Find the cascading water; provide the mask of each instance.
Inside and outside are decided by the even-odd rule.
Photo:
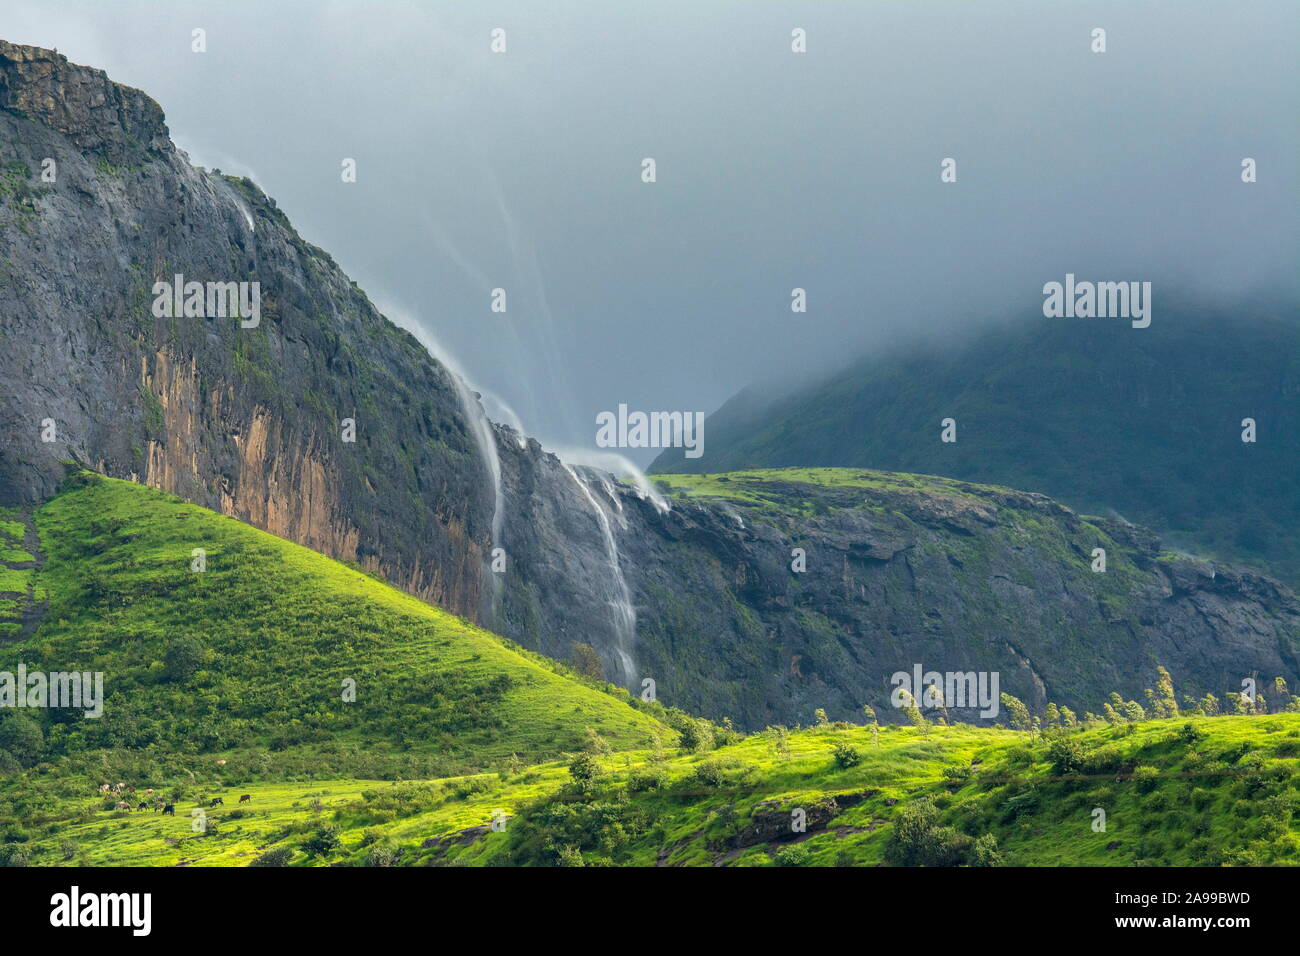
[[[458,365],[419,321],[411,321],[411,315],[406,310],[386,305],[380,310],[390,317],[399,319],[401,325],[411,331],[430,353],[444,365],[455,388],[462,408],[492,484],[493,500],[489,554],[483,565],[491,601],[490,613],[492,626],[499,628],[499,612],[504,589],[503,575],[492,572],[490,550],[503,546],[501,539],[505,514],[501,464],[492,425],[482,405],[472,390]]]
[[[493,491],[493,505],[490,549],[504,547],[501,540],[504,517],[504,494],[500,459],[492,426],[482,406],[463,379],[454,370],[451,374],[492,483]],[[504,575],[492,572],[490,556],[484,567],[489,583],[491,598],[491,624],[499,629],[500,608],[504,590]]]
[[[605,596],[610,612],[614,641],[613,649],[621,668],[623,686],[635,690],[639,677],[633,656],[636,632],[636,615],[629,588],[621,568],[618,545],[609,518],[604,509],[583,479],[572,466],[565,464],[564,468],[573,479],[591,506],[602,534],[610,570],[609,585]]]

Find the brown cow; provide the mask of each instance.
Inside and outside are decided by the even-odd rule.
[[[241,795],[238,802],[242,804],[242,803],[251,802],[251,794],[245,794]]]

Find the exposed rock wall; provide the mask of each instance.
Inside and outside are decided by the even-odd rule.
[[[483,562],[490,533],[490,497],[451,375],[410,336],[386,321],[325,253],[302,240],[271,201],[250,183],[196,169],[171,145],[158,104],[56,54],[0,42],[0,322],[6,346],[0,357],[0,410],[5,422],[0,468],[0,503],[27,504],[53,492],[69,460],[168,490],[330,555],[378,571],[414,594],[477,618],[485,605]],[[179,273],[188,281],[260,282],[262,314],[257,328],[243,328],[236,318],[155,318],[152,285]],[[356,420],[356,443],[342,442],[342,419]],[[54,183],[40,178],[46,157],[57,163]],[[41,422],[54,421],[57,441],[43,442]]]

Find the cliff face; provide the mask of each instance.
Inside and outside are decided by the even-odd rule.
[[[1097,712],[1111,690],[1142,702],[1161,664],[1174,674],[1179,696],[1240,690],[1242,678],[1254,677],[1261,688],[1280,675],[1293,687],[1300,670],[1300,601],[1271,578],[1170,555],[1154,535],[1118,521],[1082,517],[1044,496],[941,479],[846,470],[663,479],[677,489],[666,512],[630,488],[579,470],[593,491],[585,510],[565,482],[544,477],[563,466],[534,446],[522,451],[503,455],[509,493],[503,535],[519,573],[509,577],[499,628],[521,642],[563,657],[571,640],[584,639],[605,650],[622,643],[608,600],[619,592],[594,510],[601,507],[618,543],[619,564],[636,618],[630,653],[638,679],[653,678],[661,700],[750,728],[809,721],[820,706],[833,718],[860,719],[862,704],[870,703],[884,721],[900,719],[889,703],[891,675],[902,670],[998,672],[1000,687],[1040,712],[1048,701]],[[1092,571],[1094,548],[1106,550],[1106,571]],[[607,672],[619,674],[618,653],[606,653]],[[978,721],[974,707],[950,713],[950,717]],[[795,549],[803,549],[805,571],[793,571]]]
[[[142,93],[113,84],[99,71],[70,64],[58,54],[0,42],[0,316],[7,345],[0,357],[0,413],[6,424],[0,467],[0,503],[27,504],[54,491],[65,458],[176,493],[328,554],[372,569],[421,597],[477,618],[483,609],[483,559],[490,533],[491,495],[454,381],[411,336],[385,321],[324,252],[302,241],[272,202],[250,183],[194,168],[172,147],[160,107]],[[152,285],[180,273],[187,282],[261,282],[261,318],[257,327],[243,328],[238,318],[155,318]],[[342,441],[345,417],[356,420],[356,443]],[[47,157],[56,163],[53,183],[41,178]],[[54,442],[42,441],[46,419],[55,422]]]
[[[193,168],[169,141],[161,110],[147,97],[49,52],[0,44],[0,505],[28,506],[56,490],[67,458],[107,474],[148,483],[380,574],[396,585],[556,657],[569,657],[576,641],[596,647],[608,677],[638,690],[650,678],[662,702],[757,729],[770,722],[808,723],[819,706],[835,718],[855,718],[867,702],[889,721],[889,675],[910,669],[999,672],[1001,688],[1035,706],[1050,700],[1093,711],[1111,689],[1139,699],[1159,663],[1173,671],[1182,693],[1236,690],[1244,676],[1297,678],[1300,609],[1291,595],[1268,579],[1165,556],[1154,538],[1127,526],[1085,519],[1041,496],[915,477],[841,473],[678,480],[671,507],[591,469],[569,466],[505,427],[487,428],[473,396],[409,334],[387,322],[323,251],[303,241],[270,199],[249,182]],[[238,318],[156,317],[152,288],[179,273],[189,282],[260,282],[261,322],[246,328]],[[1091,550],[1107,548],[1109,571],[1090,573]],[[505,570],[488,571],[492,546],[505,548]],[[807,571],[790,569],[795,548],[806,552]],[[344,441],[343,419],[355,419],[355,442]],[[58,164],[53,182],[41,177],[47,158]]]

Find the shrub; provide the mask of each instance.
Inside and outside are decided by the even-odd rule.
[[[287,866],[294,852],[288,847],[281,846],[269,850],[253,860],[249,865],[256,867],[283,867]]]
[[[1183,725],[1179,730],[1177,736],[1184,742],[1189,745],[1193,745],[1208,736],[1205,732],[1199,729],[1193,724],[1189,722]]]
[[[792,845],[781,848],[775,855],[773,861],[774,865],[784,867],[799,867],[809,865],[811,854],[808,848],[802,845]]]
[[[1132,774],[1132,779],[1140,793],[1149,793],[1159,785],[1160,773],[1157,768],[1145,765],[1135,768]]]
[[[199,670],[203,660],[203,647],[195,638],[183,637],[169,645],[164,655],[164,672],[167,680],[174,682],[183,682]]]
[[[994,867],[1004,865],[1003,858],[999,850],[996,837],[992,834],[984,834],[975,840],[972,846],[970,856],[970,866],[975,867]]]
[[[327,824],[310,835],[302,844],[303,848],[310,856],[325,856],[337,849],[341,844],[336,827]]]
[[[583,867],[586,865],[581,851],[578,847],[571,845],[565,845],[559,849],[557,856],[557,865],[564,867]]]
[[[960,864],[971,839],[950,827],[938,825],[938,809],[929,798],[924,798],[903,807],[896,816],[885,851],[885,858],[896,865],[913,866],[951,866]]]
[[[1053,740],[1048,750],[1048,756],[1053,765],[1053,773],[1058,776],[1063,776],[1080,772],[1084,763],[1084,750],[1079,741],[1071,737],[1064,737]]]
[[[833,749],[834,759],[837,766],[842,769],[850,768],[859,764],[861,760],[861,756],[858,750],[850,745],[842,742],[837,742]]]
[[[389,844],[380,842],[372,845],[365,858],[365,867],[390,867],[395,865],[397,857],[396,851]]]
[[[943,768],[942,775],[946,782],[951,786],[958,786],[972,776],[972,770],[968,767],[960,765],[956,765]]]
[[[29,865],[32,854],[31,848],[23,844],[12,843],[0,845],[0,866],[9,867],[25,867]]]
[[[44,734],[39,724],[26,716],[19,714],[10,716],[0,724],[0,749],[6,751],[23,766],[31,766],[39,759],[44,749]]]
[[[579,783],[587,783],[593,781],[599,777],[601,772],[599,764],[594,755],[588,752],[581,752],[570,763],[568,769],[573,780]]]
[[[703,762],[696,767],[690,778],[692,783],[701,787],[717,789],[726,783],[726,776],[722,766],[716,759]]]
[[[667,773],[662,768],[652,767],[641,771],[633,772],[629,777],[627,787],[630,792],[647,792],[663,788],[667,782]]]

